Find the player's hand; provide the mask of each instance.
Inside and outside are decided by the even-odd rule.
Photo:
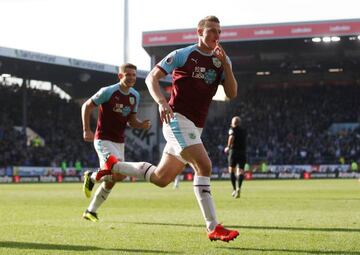
[[[218,58],[221,62],[223,64],[225,64],[227,60],[226,57],[226,53],[222,47],[217,40],[217,44],[213,51],[213,53],[217,59]]]
[[[226,153],[226,155],[229,151],[229,147],[225,147],[224,149],[224,153]]]
[[[141,128],[144,129],[149,129],[151,126],[151,121],[149,120],[144,120],[143,122],[142,120]]]
[[[160,118],[161,122],[166,122],[164,123],[168,124],[172,118],[174,118],[174,114],[171,108],[167,102],[164,102],[159,104],[159,108]]]
[[[92,142],[94,139],[94,133],[91,131],[83,131],[83,137],[84,141],[88,142]]]

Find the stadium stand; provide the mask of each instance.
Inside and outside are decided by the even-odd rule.
[[[11,86],[4,86],[4,83],[0,82],[0,106],[1,110],[0,115],[0,167],[9,166],[60,166],[61,162],[65,161],[68,167],[74,167],[75,162],[79,160],[83,167],[89,167],[94,168],[98,166],[98,159],[91,143],[84,142],[82,139],[82,130],[80,110],[80,105],[73,100],[69,100],[61,99],[58,94],[48,91],[32,89],[27,89],[27,126],[40,135],[45,141],[45,146],[35,146],[27,143],[27,140],[20,130],[14,128],[23,125],[23,92],[19,85]],[[132,161],[149,158],[147,151],[142,149],[135,151],[127,147],[126,154],[126,158]],[[92,118],[92,122],[93,130],[95,130],[96,119]]]
[[[311,87],[259,88],[250,89],[227,107],[227,114],[213,119],[204,131],[204,140],[210,152],[214,165],[225,166],[226,162],[223,151],[229,126],[223,123],[230,123],[231,116],[240,115],[248,129],[248,154],[250,163],[259,163],[264,161],[270,164],[338,164],[340,158],[344,158],[346,163],[352,160],[360,161],[360,129],[358,125],[360,118],[360,85],[349,85],[333,86],[320,85]],[[336,130],[331,129],[337,122],[340,128]],[[346,125],[346,123],[354,123],[354,125]]]
[[[32,145],[28,146],[25,138],[21,131],[14,129],[14,126],[22,126],[22,92],[19,86],[0,86],[0,101],[1,113],[0,136],[2,145],[0,148],[0,162],[5,166],[9,164],[17,166],[59,166],[62,161],[66,160],[69,166],[73,166],[76,160],[80,160],[84,166],[95,166],[97,163],[97,159],[90,144],[83,142],[81,132],[80,106],[74,102],[61,99],[56,94],[46,91],[31,89],[27,90],[27,98],[28,126],[42,137],[45,141],[45,146],[36,146]]]
[[[352,160],[360,161],[360,128],[349,129],[345,126],[336,131],[330,131],[333,123],[358,123],[360,116],[359,98],[360,92],[360,86],[351,86],[324,86],[281,88],[265,88],[251,89],[244,93],[235,101],[227,105],[225,114],[212,119],[204,131],[203,139],[215,166],[222,168],[226,166],[226,157],[223,151],[227,136],[228,124],[232,116],[240,115],[248,129],[249,144],[248,148],[249,162],[254,163],[266,162],[270,164],[337,164],[342,156],[347,163]],[[71,168],[76,160],[80,160],[83,166],[96,167],[98,163],[96,155],[91,144],[82,142],[81,133],[80,106],[75,102],[61,99],[55,94],[49,92],[32,89],[28,91],[28,126],[45,139],[45,146],[27,146],[25,137],[12,127],[22,125],[22,92],[19,86],[0,86],[0,100],[1,114],[0,137],[1,141],[0,154],[0,161],[5,166],[9,164],[27,166],[59,166],[61,162],[65,160]],[[130,150],[127,154],[128,159],[138,161],[147,156],[141,151],[136,152]]]

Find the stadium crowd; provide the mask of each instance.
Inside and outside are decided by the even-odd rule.
[[[92,151],[90,144],[84,143],[81,136],[82,132],[79,105],[72,101],[61,100],[58,95],[47,91],[27,89],[27,126],[40,135],[45,141],[45,146],[27,145],[27,140],[20,130],[15,130],[13,126],[23,126],[23,92],[19,86],[12,86],[10,87],[0,86],[1,117],[0,132],[1,133],[0,162],[6,165],[10,164],[17,166],[60,166],[61,162],[66,161],[68,166],[74,166],[76,160],[80,160],[85,165],[92,165],[97,164],[97,158]]]
[[[250,164],[258,164],[264,162],[271,164],[330,164],[349,163],[353,160],[360,162],[360,128],[350,128],[330,129],[331,125],[335,123],[360,123],[360,86],[318,86],[309,87],[275,88],[260,88],[250,89],[240,95],[234,100],[227,104],[225,114],[209,119],[203,134],[203,139],[215,167],[225,167],[227,164],[224,152],[230,120],[235,115],[239,115],[248,131],[248,158]],[[98,159],[90,143],[85,143],[82,139],[82,131],[80,115],[80,105],[72,100],[68,101],[61,99],[55,94],[50,92],[31,89],[27,90],[27,125],[45,139],[45,146],[28,146],[23,132],[13,129],[14,126],[22,126],[23,120],[23,92],[19,86],[0,86],[0,166],[14,165],[33,166],[60,166],[62,161],[66,161],[68,166],[73,166],[77,160],[81,162],[83,166],[97,167]],[[130,161],[144,160],[135,152],[126,150],[126,158]]]
[[[252,89],[243,94],[235,101],[231,102],[225,114],[213,119],[204,131],[205,142],[215,165],[226,165],[226,157],[224,157],[223,149],[226,143],[227,133],[231,117],[237,114],[241,117],[248,131],[248,158],[251,164],[257,164],[264,162],[271,164],[330,164],[349,163],[353,160],[360,162],[360,128],[351,129],[341,125],[339,130],[329,128],[335,123],[360,123],[360,86],[319,86],[308,87]]]

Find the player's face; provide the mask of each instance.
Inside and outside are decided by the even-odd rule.
[[[201,40],[202,42],[208,49],[213,50],[216,46],[219,40],[221,31],[219,23],[208,21],[205,24],[204,28],[202,29],[202,33]]]
[[[128,87],[133,87],[135,85],[136,79],[136,70],[130,68],[126,68],[124,73],[121,73],[119,74],[120,82]]]

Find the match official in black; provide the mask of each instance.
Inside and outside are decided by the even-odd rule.
[[[244,167],[246,163],[246,148],[247,132],[245,128],[241,124],[241,120],[239,116],[234,116],[231,122],[231,126],[229,130],[229,135],[227,145],[224,150],[228,155],[228,161],[229,171],[233,188],[232,196],[235,198],[239,198],[240,196],[241,188],[244,177]],[[237,187],[236,184],[236,178],[237,180]]]

